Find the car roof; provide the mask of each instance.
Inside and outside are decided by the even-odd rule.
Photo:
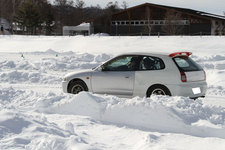
[[[123,55],[145,55],[149,56],[147,55],[154,56],[159,56],[160,57],[161,56],[166,57],[164,56],[169,56],[170,53],[162,52],[128,52],[130,53],[126,52],[128,53],[122,53],[118,56]]]

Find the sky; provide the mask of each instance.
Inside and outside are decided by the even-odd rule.
[[[197,10],[215,14],[222,15],[225,10],[225,0],[116,0],[119,2],[119,5],[121,5],[123,1],[126,1],[128,3],[128,7],[130,7],[138,5],[145,3],[152,3],[156,4],[172,6],[177,7],[187,8]],[[114,2],[115,0],[82,0],[85,2],[85,6],[89,6],[92,5],[94,6],[98,4],[103,8],[105,7],[107,3],[111,1]]]

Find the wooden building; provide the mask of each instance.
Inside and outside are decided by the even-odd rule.
[[[94,20],[93,24],[95,33],[107,33],[111,35],[159,35],[157,34],[164,35],[225,35],[225,16],[221,16],[204,12],[194,10],[190,9],[173,7],[146,3],[141,5],[140,5],[123,10],[108,16],[107,15]]]

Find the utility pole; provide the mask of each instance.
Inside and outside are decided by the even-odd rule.
[[[2,8],[3,10],[2,1],[3,0],[0,0],[0,34],[4,34],[3,20],[2,15],[3,17],[2,12],[3,14]]]
[[[117,22],[115,23],[116,27],[116,35],[117,37],[118,27],[118,23]]]
[[[0,25],[2,25],[2,7],[3,9],[2,4],[2,0],[0,0]]]
[[[13,11],[11,19],[11,31],[13,35],[14,33],[14,29],[13,18],[15,15],[16,6],[15,2],[16,4],[15,0],[12,0],[12,4],[13,6],[12,7]]]

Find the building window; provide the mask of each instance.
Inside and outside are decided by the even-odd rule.
[[[140,26],[155,25],[168,25],[166,24],[171,23],[175,25],[188,25],[190,24],[189,20],[149,20],[151,21],[147,20],[135,20],[131,21],[127,20],[115,20],[110,23],[113,25],[119,25],[123,26],[128,25],[136,26],[134,25]],[[218,23],[225,25],[224,23],[225,23],[225,22],[220,21],[222,22],[218,22],[217,20],[217,24]]]
[[[185,25],[188,25],[189,23],[189,21],[187,19],[185,22]]]

